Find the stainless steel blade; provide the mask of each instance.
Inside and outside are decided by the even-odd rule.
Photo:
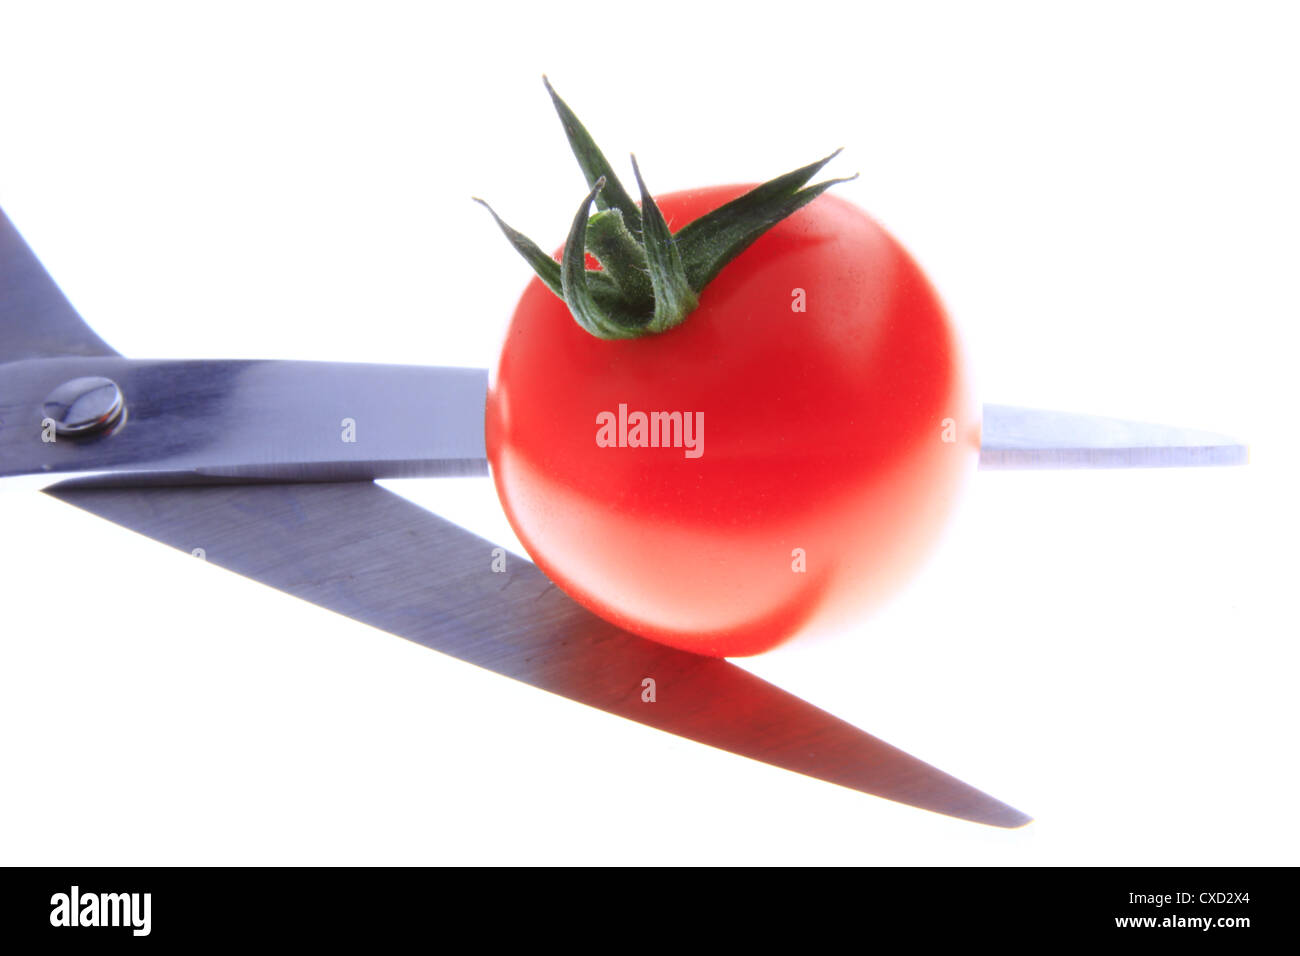
[[[100,473],[130,484],[232,481],[306,481],[488,474],[483,432],[488,373],[483,369],[281,361],[158,361],[108,357],[31,359],[0,366],[0,477],[25,474]],[[62,383],[90,376],[109,378],[119,386],[126,409],[122,421],[109,432],[84,439],[48,440],[42,425],[46,397]]]
[[[1249,458],[1249,446],[1224,436],[1200,431],[1093,416],[1000,405],[984,405],[979,466],[986,469],[1034,469],[1168,467],[1246,464]]]
[[[329,481],[487,474],[483,421],[488,376],[486,370],[412,366],[270,361],[172,361],[64,357],[0,364],[0,475],[96,473],[118,484],[178,484],[220,481]],[[1098,417],[999,405],[984,406],[980,466],[989,469],[1158,467],[1243,464],[1249,459],[1246,445],[1212,433]],[[122,425],[94,438],[47,442],[42,439],[42,401],[60,383],[88,375],[112,378],[124,392],[127,411]]]
[[[0,363],[35,357],[62,355],[108,356],[117,354],[87,326],[45,270],[4,213],[0,209]]]
[[[96,487],[74,478],[46,490],[53,496],[184,551],[203,546],[207,560],[308,601],[495,672],[619,716],[763,762],[905,804],[989,825],[1014,828],[1030,821],[1026,815],[727,662],[678,651],[625,633],[574,604],[525,559],[510,556],[503,573],[492,572],[494,545],[369,482],[360,483],[132,488]],[[644,679],[656,681],[655,701],[642,700]]]

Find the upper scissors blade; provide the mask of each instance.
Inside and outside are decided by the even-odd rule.
[[[0,363],[28,358],[67,355],[94,356],[110,356],[118,354],[88,327],[40,263],[4,213],[0,209]]]
[[[483,427],[487,374],[480,370],[295,362],[129,360],[121,357],[86,325],[5,215],[0,210],[0,477],[78,473],[122,484],[232,481],[335,480],[487,473]],[[100,431],[77,435],[59,432],[50,409],[69,384],[104,378],[123,409]]]
[[[990,469],[1173,467],[1246,464],[1249,459],[1249,446],[1228,437],[1207,432],[1093,416],[1000,405],[984,405],[979,467]]]
[[[488,374],[482,369],[313,362],[209,360],[170,361],[103,358],[28,359],[0,367],[0,475],[93,474],[104,484],[179,484],[221,481],[321,481],[487,474],[484,421]],[[50,426],[48,399],[63,383],[94,377],[115,383],[125,410],[118,421],[90,437],[63,436]]]

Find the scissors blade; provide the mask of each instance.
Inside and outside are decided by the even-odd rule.
[[[0,478],[19,475],[96,474],[104,484],[189,484],[225,481],[330,481],[488,474],[483,428],[489,374],[483,369],[293,361],[134,360],[117,357],[59,357],[0,363],[0,459]],[[125,408],[120,426],[90,438],[47,441],[43,426],[46,398],[60,383],[91,376],[109,378],[120,390]]]
[[[1175,467],[1246,464],[1249,459],[1249,446],[1225,436],[1207,432],[1093,416],[1001,405],[984,405],[979,466],[985,469],[1030,469]]]
[[[73,479],[45,490],[55,497],[186,552],[202,546],[209,561],[300,598],[503,675],[599,709],[727,751],[904,804],[994,826],[1017,827],[1030,817],[726,661],[693,655],[636,637],[590,614],[554,587],[532,563],[511,555],[503,572],[492,572],[494,545],[370,482],[164,487],[104,487]],[[656,683],[653,702],[642,699],[647,677]]]
[[[118,354],[99,338],[85,323],[40,263],[4,213],[0,209],[0,362],[55,355],[112,356]]]

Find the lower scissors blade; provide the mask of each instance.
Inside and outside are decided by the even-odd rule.
[[[200,541],[207,560],[305,600],[495,672],[619,716],[743,756],[911,806],[993,826],[1014,827],[1030,822],[1028,816],[726,661],[694,655],[638,638],[596,617],[565,596],[532,563],[512,556],[503,573],[492,572],[494,545],[370,482],[162,487],[95,487],[74,479],[45,490],[55,497],[188,553]],[[644,679],[655,681],[654,702],[643,699]]]

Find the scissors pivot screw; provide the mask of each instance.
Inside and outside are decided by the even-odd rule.
[[[64,383],[52,391],[46,399],[43,408],[45,417],[54,421],[57,435],[82,436],[97,433],[111,426],[120,419],[125,407],[122,392],[116,383],[105,377],[94,376],[74,379]]]

